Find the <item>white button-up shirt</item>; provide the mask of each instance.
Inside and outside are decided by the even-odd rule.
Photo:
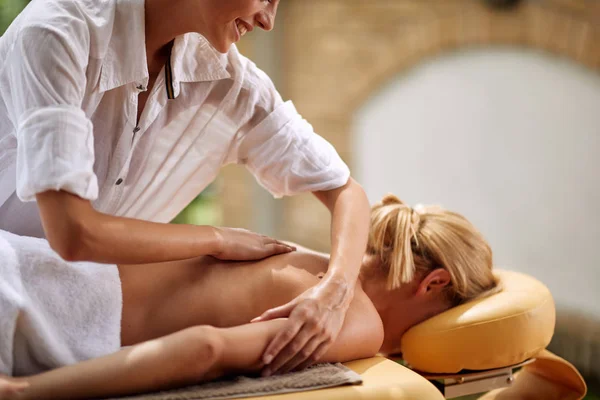
[[[0,39],[0,195],[0,228],[22,235],[43,236],[34,195],[47,190],[64,190],[90,200],[97,210],[111,214],[167,223],[216,177],[220,168],[227,163],[244,163],[262,185],[277,197],[301,192],[333,189],[347,183],[350,171],[330,144],[315,133],[312,128],[297,112],[291,102],[283,102],[267,76],[233,46],[227,54],[219,54],[200,34],[187,34],[176,38],[170,58],[152,88],[148,88],[148,72],[146,59],[143,0],[36,0],[27,7]],[[143,90],[151,90],[140,120],[137,124],[137,96]]]

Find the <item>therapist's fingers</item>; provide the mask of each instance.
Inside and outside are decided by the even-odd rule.
[[[278,240],[267,236],[263,236],[263,244],[265,247],[272,246],[277,250],[280,252],[284,252],[295,251],[296,247],[287,243]]]
[[[263,371],[266,375],[275,372],[274,366],[279,367],[289,360],[294,354],[288,356],[284,353],[283,358],[281,352],[295,339],[302,326],[302,322],[296,321],[289,319],[285,327],[277,333],[277,334],[271,341],[263,355],[263,363],[266,365]],[[305,338],[306,342],[309,338]]]
[[[296,355],[280,368],[277,373],[284,374],[297,369],[300,365],[305,364],[311,365],[317,360],[314,357],[315,352],[320,346],[324,342],[325,338],[317,336],[315,336],[310,339],[302,349]]]
[[[270,309],[266,311],[261,315],[251,320],[251,322],[262,322],[275,319],[288,317],[296,305],[296,301],[292,301],[292,302],[285,304],[281,306]]]
[[[314,364],[319,362],[329,348],[333,342],[331,341],[326,341],[320,343],[313,353],[311,357],[310,357],[302,363],[295,367],[295,370],[302,370],[309,367]]]
[[[272,243],[264,246],[265,250],[265,255],[268,256],[291,252],[296,250],[292,247],[285,244],[276,243]]]
[[[271,237],[270,236],[262,235],[262,237],[265,242],[265,244],[278,244],[283,245],[290,248],[296,249],[296,247],[294,245],[287,243],[283,241],[278,240]]]
[[[304,300],[297,304],[289,315],[288,326],[281,331],[272,341],[265,352],[264,364],[270,364],[265,367],[264,371],[266,375],[279,372],[279,369],[288,362],[301,351],[312,338],[321,334],[320,323],[320,316],[316,309],[316,303],[311,300]],[[271,359],[271,363],[266,361]]]
[[[268,376],[277,373],[284,373],[290,370],[285,368],[289,363],[293,362],[296,357],[301,361],[306,358],[303,353],[304,350],[314,337],[311,329],[306,329],[304,325],[302,328],[288,344],[276,355],[271,364],[265,367],[263,371],[263,376]]]
[[[260,253],[259,257],[264,258],[279,254],[292,252],[297,249],[293,246],[275,239],[268,236],[261,235],[259,245],[260,247],[256,250]]]
[[[293,246],[267,236],[243,229],[233,228],[215,227],[214,230],[217,239],[215,249],[216,250],[210,254],[217,258],[225,260],[236,260],[241,261],[262,259],[273,255],[290,252],[297,249]]]

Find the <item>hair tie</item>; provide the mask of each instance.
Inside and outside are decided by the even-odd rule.
[[[422,215],[425,213],[425,206],[422,204],[420,203],[416,205],[415,206],[413,209],[417,214]]]

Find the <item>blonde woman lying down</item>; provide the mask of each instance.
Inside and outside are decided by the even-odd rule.
[[[280,366],[266,365],[260,360],[265,348],[285,321],[248,322],[270,308],[287,302],[315,284],[327,269],[329,256],[304,249],[294,252],[252,262],[226,262],[207,257],[163,264],[117,266],[122,294],[122,313],[119,345],[128,347],[100,357],[79,347],[77,360],[95,357],[65,366],[38,362],[40,372],[29,375],[14,348],[12,367],[0,381],[4,398],[45,399],[104,397],[165,389],[212,379],[231,374],[258,372],[268,373]],[[372,208],[370,236],[354,298],[339,336],[319,361],[340,362],[400,351],[399,344],[403,333],[412,326],[455,305],[496,291],[497,282],[492,273],[492,256],[490,248],[479,232],[461,215],[436,207],[411,208],[393,196],[387,196]],[[282,366],[284,371],[305,367],[316,360],[302,361],[300,357]],[[4,233],[6,240],[31,240]],[[312,343],[305,344],[306,354],[313,354]],[[86,267],[75,263],[66,263],[69,269]],[[1,311],[3,329],[7,317]],[[85,344],[85,338],[80,338],[78,345]],[[45,268],[42,263],[35,268]]]

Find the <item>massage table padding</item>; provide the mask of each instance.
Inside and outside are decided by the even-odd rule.
[[[375,357],[367,359],[354,361],[343,364],[361,375],[363,381],[363,385],[340,387],[320,390],[260,397],[252,397],[247,399],[262,400],[357,400],[417,400],[421,399],[434,400],[444,400],[442,394],[428,381],[418,374],[395,362],[382,357]]]
[[[555,323],[555,307],[553,299],[547,287],[532,277],[512,271],[496,270],[495,274],[500,278],[501,291],[491,296],[463,304],[431,318],[411,328],[402,338],[401,347],[404,360],[414,369],[430,373],[456,373],[462,370],[484,370],[504,367],[517,364],[535,356],[548,346],[553,334]]]

